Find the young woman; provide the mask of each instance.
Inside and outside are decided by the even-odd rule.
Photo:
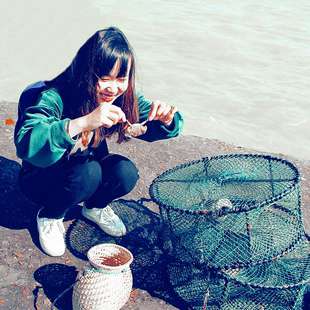
[[[115,154],[109,154],[106,139],[117,133],[119,143],[128,139],[125,135],[125,130],[128,125],[128,120],[132,124],[147,120],[147,131],[138,138],[148,141],[170,138],[179,135],[183,127],[183,118],[178,109],[158,100],[151,103],[135,90],[135,62],[132,48],[123,33],[117,28],[111,27],[96,32],[79,50],[69,67],[53,80],[35,83],[29,86],[22,94],[19,101],[18,119],[15,129],[15,143],[18,157],[22,159],[22,168],[19,175],[19,187],[26,197],[35,203],[42,206],[37,216],[37,222],[40,244],[43,250],[51,256],[59,256],[65,253],[64,228],[63,219],[69,208],[83,201],[82,215],[95,223],[106,233],[115,236],[123,236],[126,232],[126,226],[108,205],[112,201],[130,192],[134,187],[139,177],[137,168],[128,158]]]

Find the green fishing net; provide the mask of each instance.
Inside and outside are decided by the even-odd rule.
[[[184,299],[195,309],[229,309],[233,310],[238,309],[272,309],[281,310],[302,309],[303,298],[308,286],[308,282],[310,274],[309,257],[309,241],[304,237],[291,251],[276,259],[249,267],[232,269],[212,269],[205,266],[181,262],[180,260],[170,259],[168,266],[168,272],[170,280],[176,292]]]
[[[239,154],[205,158],[187,163],[169,170],[155,179],[150,186],[150,197],[159,205],[162,224],[161,238],[164,250],[170,257],[168,268],[170,281],[176,292],[194,308],[203,309],[301,309],[304,294],[307,288],[310,273],[309,260],[309,245],[302,222],[300,175],[297,168],[291,163],[285,160],[265,155]]]

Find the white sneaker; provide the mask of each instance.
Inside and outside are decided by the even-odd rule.
[[[121,219],[117,216],[111,208],[112,207],[108,206],[104,208],[97,208],[87,209],[85,206],[85,202],[82,209],[82,215],[86,218],[94,222],[106,233],[112,236],[120,237],[126,234],[126,228],[124,224]]]
[[[63,219],[58,219],[40,218],[38,217],[40,210],[37,216],[37,226],[39,234],[39,238],[40,244],[45,253],[51,256],[60,256],[64,254],[66,249],[64,238],[65,229],[63,223]]]

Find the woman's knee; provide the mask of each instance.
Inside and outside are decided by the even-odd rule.
[[[111,158],[109,162],[105,162],[103,169],[103,183],[112,190],[117,191],[119,196],[125,195],[131,191],[135,186],[138,179],[139,179],[138,170],[132,161],[129,160],[129,159],[119,155],[115,155],[113,159]]]
[[[121,184],[121,188],[123,192],[123,196],[124,195],[130,192],[135,186],[139,178],[138,171],[136,167],[131,161],[127,159],[128,160],[123,160],[120,164],[118,168],[118,174]]]
[[[75,187],[75,190],[79,190],[88,192],[88,191],[92,192],[96,190],[100,184],[102,175],[100,165],[97,161],[93,160],[86,160],[86,161],[78,163],[72,166],[69,173],[68,182],[70,186]]]

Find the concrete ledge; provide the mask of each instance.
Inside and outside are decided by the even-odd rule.
[[[0,308],[7,309],[49,309],[59,294],[74,281],[78,271],[88,266],[88,262],[81,256],[76,255],[74,251],[67,250],[64,256],[57,258],[48,257],[39,249],[36,231],[35,217],[38,207],[25,199],[17,187],[17,177],[20,166],[20,160],[16,157],[13,141],[14,125],[4,125],[7,118],[17,119],[17,103],[0,101],[0,207],[1,211],[0,224]],[[123,199],[133,203],[143,198],[149,198],[149,187],[154,178],[169,169],[184,163],[204,157],[226,154],[247,153],[257,154],[261,152],[214,140],[192,136],[181,135],[180,137],[164,141],[149,143],[135,139],[118,146],[113,139],[108,143],[111,152],[118,153],[130,158],[138,166],[140,178],[135,189]],[[163,289],[136,287],[124,309],[186,309],[184,304],[169,290],[169,285],[167,282],[167,290]],[[310,161],[287,156],[283,154],[268,154],[291,161],[299,170],[302,176],[303,218],[306,232],[310,234],[310,185]],[[74,218],[79,211],[78,206],[68,217],[66,226],[76,225]],[[152,212],[147,215],[156,219],[157,205],[150,203],[146,205]],[[54,286],[60,285],[55,291],[43,281],[47,277]],[[61,298],[65,304],[64,298],[70,299],[70,295],[65,295]]]

